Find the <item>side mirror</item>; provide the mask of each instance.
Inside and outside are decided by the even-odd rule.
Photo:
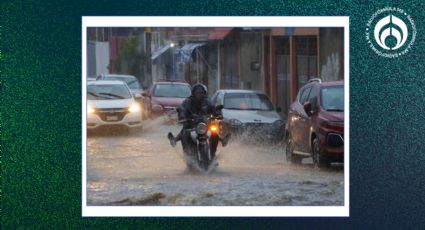
[[[221,110],[225,107],[222,105],[217,105],[216,108],[216,110]]]
[[[304,109],[308,116],[312,115],[311,114],[312,106],[310,101],[306,101],[303,105]]]
[[[281,111],[282,113],[282,108],[280,107],[276,107],[276,112],[280,113]]]

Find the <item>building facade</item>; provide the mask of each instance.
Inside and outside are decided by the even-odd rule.
[[[88,42],[92,50],[99,43],[109,43],[109,62],[106,69],[111,73],[117,73],[117,59],[124,40],[129,36],[139,36],[140,46],[147,58],[146,62],[140,64],[144,74],[138,77],[144,87],[148,87],[152,82],[163,79],[185,81],[191,84],[200,82],[208,86],[210,95],[219,89],[233,88],[242,89],[251,89],[265,92],[270,98],[275,106],[282,108],[281,116],[285,118],[290,105],[294,100],[299,89],[311,79],[318,77],[325,81],[338,80],[344,79],[344,29],[335,27],[295,28],[288,27],[282,28],[245,28],[241,27],[227,28],[223,27],[213,28],[160,28],[88,28]],[[96,63],[96,58],[104,64],[104,58],[95,52],[95,56],[88,54],[90,65]],[[88,71],[92,76],[96,71],[89,67]]]

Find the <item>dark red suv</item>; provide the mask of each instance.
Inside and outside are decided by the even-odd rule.
[[[296,100],[290,108],[286,125],[286,135],[287,139],[286,154],[287,161],[293,163],[301,163],[302,158],[307,157],[312,157],[314,165],[320,168],[325,167],[329,167],[331,162],[344,162],[344,81],[323,82],[317,78],[311,80],[299,90]]]
[[[191,88],[189,84],[181,81],[177,81],[161,80],[153,83],[143,95],[145,98],[144,100],[147,111],[149,117],[154,118],[160,115],[166,114],[170,112],[173,113],[177,107],[181,105],[184,100],[191,95]]]

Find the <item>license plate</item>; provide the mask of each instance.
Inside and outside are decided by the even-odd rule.
[[[118,120],[118,116],[106,116],[106,120],[109,121],[117,121]]]

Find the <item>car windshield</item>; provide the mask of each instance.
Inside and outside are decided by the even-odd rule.
[[[169,97],[186,98],[190,96],[191,95],[191,91],[189,86],[180,84],[157,84],[154,91],[153,96],[158,97]]]
[[[87,86],[87,90],[88,100],[106,100],[123,99],[127,99],[132,97],[128,89],[125,85],[110,84],[107,84],[103,85],[89,85]]]
[[[257,93],[226,93],[224,97],[224,108],[226,109],[241,110],[266,110],[268,111],[273,110],[273,106],[269,99],[268,99],[266,95]]]
[[[339,111],[343,112],[344,110],[344,90],[343,86],[328,86],[330,87],[325,87],[321,89],[321,103],[324,110],[331,111]]]
[[[135,77],[120,77],[109,76],[105,77],[105,80],[119,80],[124,82],[128,85],[130,89],[140,89],[140,85],[138,81]]]

